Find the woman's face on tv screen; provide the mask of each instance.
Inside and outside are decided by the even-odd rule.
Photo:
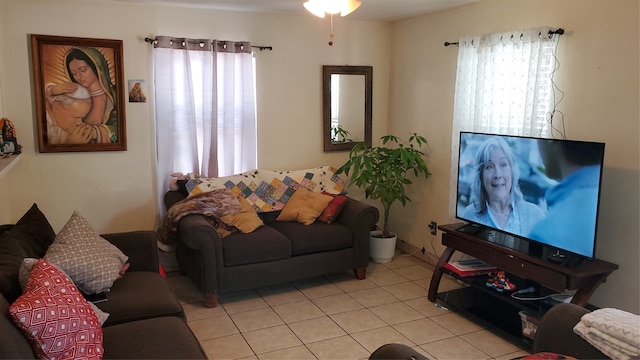
[[[483,174],[482,178],[483,186],[489,197],[489,201],[494,200],[501,200],[508,199],[512,185],[511,166],[506,155],[503,150],[499,148],[495,148],[491,153],[490,157],[487,159],[483,168]]]

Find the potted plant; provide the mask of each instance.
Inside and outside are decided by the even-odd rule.
[[[404,207],[411,199],[406,195],[405,186],[413,183],[407,176],[411,174],[415,177],[423,176],[427,178],[431,175],[425,161],[426,154],[420,150],[422,146],[427,144],[427,140],[416,133],[412,133],[406,142],[394,135],[386,135],[381,137],[382,146],[368,147],[362,142],[356,143],[349,154],[349,160],[338,169],[337,173],[344,173],[350,180],[349,186],[354,185],[364,190],[366,198],[381,200],[383,211],[383,230],[378,234],[372,231],[371,246],[371,259],[376,262],[387,262],[391,260],[395,252],[396,235],[389,231],[389,219],[391,206],[398,200]],[[383,249],[386,254],[377,254],[376,251]],[[377,243],[382,241],[382,245]]]

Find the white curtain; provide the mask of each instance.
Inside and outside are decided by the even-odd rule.
[[[185,39],[160,36],[155,39],[153,52],[157,154],[157,204],[161,218],[165,213],[163,195],[169,188],[170,174],[175,172],[188,173],[192,172],[211,177],[224,176],[256,168],[257,161],[256,138],[255,73],[250,43],[201,39]]]
[[[556,66],[555,50],[557,46],[559,35],[555,33],[556,28],[542,27],[533,29],[460,38],[455,89],[453,129],[452,136],[450,214],[455,214],[455,200],[457,173],[458,145],[460,131],[468,131],[539,137],[549,137],[552,132],[552,116],[554,109],[554,97],[553,76]]]

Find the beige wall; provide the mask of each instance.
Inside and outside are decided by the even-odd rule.
[[[128,148],[127,152],[107,152],[40,154],[37,148],[29,52],[29,34],[38,34],[118,39],[124,40],[124,79],[146,79],[151,87],[151,46],[143,41],[144,37],[160,35],[241,40],[248,40],[257,45],[271,45],[274,51],[257,52],[258,148],[260,168],[280,170],[298,169],[328,164],[338,166],[346,159],[346,152],[324,154],[322,136],[322,65],[372,65],[374,69],[374,134],[381,134],[386,128],[390,25],[385,23],[335,19],[335,39],[333,47],[328,46],[329,20],[308,16],[245,13],[80,0],[3,0],[0,4],[0,65],[1,89],[5,106],[2,114],[15,122],[23,149],[22,159],[0,182],[0,223],[15,221],[36,201],[56,230],[61,228],[74,210],[78,210],[101,232],[153,228],[156,223],[154,189],[154,132],[152,103],[126,103]]]
[[[430,252],[441,253],[440,234],[435,239],[428,235],[427,225],[431,219],[441,223],[455,222],[455,215],[449,207],[452,117],[457,48],[442,46],[445,41],[456,41],[461,36],[529,28],[545,25],[561,27],[567,31],[560,39],[558,51],[559,68],[555,80],[565,96],[558,108],[564,113],[567,138],[606,142],[605,163],[596,257],[619,264],[620,268],[597,291],[591,299],[595,305],[617,307],[638,313],[640,306],[639,294],[640,274],[638,262],[640,256],[639,211],[639,155],[639,2],[635,0],[537,0],[533,1],[487,0],[479,3],[394,24],[392,28],[392,47],[389,126],[391,132],[400,134],[415,131],[422,133],[430,140],[430,161],[433,177],[411,190],[415,201],[405,208],[396,207],[392,211],[392,226],[402,238],[419,248],[423,246]]]

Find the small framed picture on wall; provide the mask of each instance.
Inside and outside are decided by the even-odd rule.
[[[32,61],[37,122],[39,151],[44,153],[53,152],[120,151],[126,150],[125,97],[125,84],[123,76],[123,47],[122,40],[97,39],[40,35],[31,35]]]

